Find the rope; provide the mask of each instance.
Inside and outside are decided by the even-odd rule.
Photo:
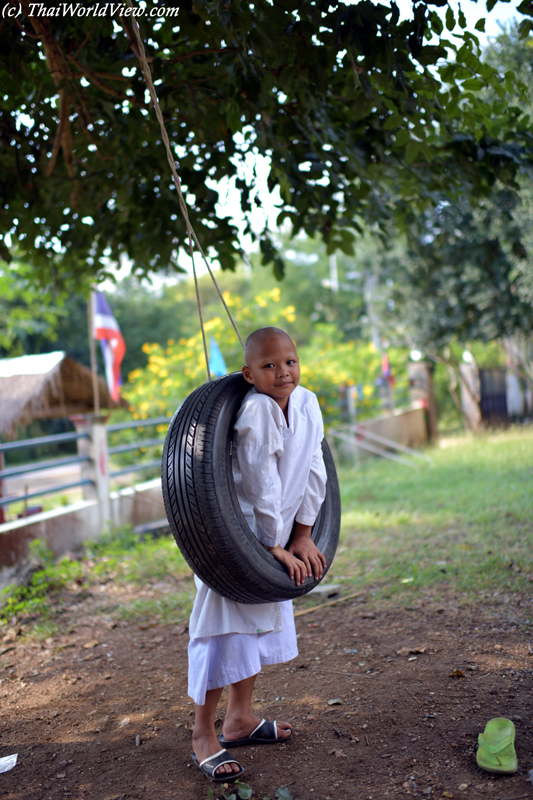
[[[159,104],[156,91],[151,77],[151,73],[136,17],[132,15],[132,23],[137,41],[141,65],[147,87],[149,91],[160,126],[161,132],[173,178],[178,194],[180,208],[186,224],[187,233],[189,238],[189,248],[193,266],[198,308],[202,333],[208,377],[211,381],[205,333],[196,270],[193,255],[193,240],[201,254],[210,276],[217,290],[220,299],[232,324],[241,345],[244,349],[244,342],[239,332],[235,321],[229,309],[210,266],[209,262],[190,222],[187,204],[184,198],[168,136]],[[127,0],[128,6],[133,9],[132,0]]]
[[[195,264],[193,246],[193,239],[189,234],[189,250],[192,263],[198,311],[199,315],[202,336],[208,381],[211,381],[211,375],[207,347],[205,331],[203,319],[201,302],[197,274]]]

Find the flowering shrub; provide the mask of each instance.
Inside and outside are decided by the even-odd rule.
[[[301,363],[301,384],[318,395],[326,424],[332,424],[340,419],[339,390],[341,386],[358,386],[357,406],[358,414],[364,414],[378,407],[379,402],[375,397],[374,384],[381,371],[380,357],[372,344],[359,341],[344,342],[334,325],[317,325],[309,343],[298,347]],[[166,347],[155,344],[145,344],[143,350],[150,356],[146,368],[134,370],[129,376],[129,385],[124,386],[124,394],[129,402],[134,419],[146,419],[153,416],[171,415],[188,394],[207,379],[202,337],[200,331],[194,337],[177,341],[169,340]],[[241,298],[226,292],[224,296],[243,338],[257,328],[269,325],[284,328],[289,324],[292,330],[297,329],[297,319],[294,306],[280,307],[280,290],[276,287],[271,291],[262,292],[255,297],[253,304],[243,305]],[[229,372],[239,370],[243,363],[242,349],[229,320],[216,317],[205,323],[208,347],[212,336],[217,341]]]

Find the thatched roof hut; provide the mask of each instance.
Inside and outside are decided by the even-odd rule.
[[[88,368],[69,357],[62,351],[38,355],[28,355],[17,358],[0,359],[0,437],[10,437],[16,435],[17,425],[25,425],[37,418],[61,418],[73,415],[90,413],[94,412],[92,377],[91,372]],[[116,403],[112,400],[104,378],[98,378],[99,399],[100,409],[112,409],[128,406],[125,400]]]

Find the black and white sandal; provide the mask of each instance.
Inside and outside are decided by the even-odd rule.
[[[219,743],[225,747],[236,747],[260,744],[272,744],[285,742],[292,737],[292,729],[288,736],[280,737],[278,734],[276,721],[270,721],[263,719],[247,737],[234,740],[227,740],[221,733],[218,737]]]
[[[194,752],[192,755],[192,760],[206,776],[214,782],[230,782],[235,780],[243,775],[245,769],[224,749],[222,749],[212,756],[207,758],[200,762]],[[223,765],[235,762],[241,771],[230,773],[222,773],[215,775],[216,770]]]

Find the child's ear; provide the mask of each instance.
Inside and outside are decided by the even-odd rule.
[[[248,366],[244,365],[242,368],[242,373],[246,381],[247,381],[253,385],[254,381],[252,376],[251,371]]]

